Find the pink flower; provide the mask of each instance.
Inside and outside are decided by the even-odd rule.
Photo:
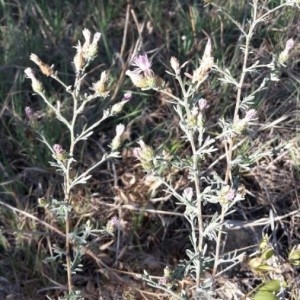
[[[139,55],[133,58],[131,65],[136,67],[137,68],[133,71],[137,74],[144,73],[145,76],[149,75],[153,73],[152,68],[151,70],[152,63],[149,59],[146,53],[142,55]]]
[[[255,109],[251,109],[247,111],[245,117],[245,119],[250,121],[251,120],[252,120],[256,117],[257,113]]]
[[[131,100],[132,96],[132,93],[130,92],[126,92],[123,97],[123,101],[127,101]]]
[[[32,111],[31,107],[27,106],[25,108],[25,113],[28,119],[32,119],[33,115],[33,109]]]
[[[64,151],[61,145],[57,144],[55,144],[54,146],[53,144],[53,149],[56,155],[62,154]]]
[[[202,111],[208,107],[208,104],[206,99],[202,98],[199,100],[198,99],[198,104],[200,111]]]
[[[288,51],[289,51],[294,47],[295,43],[293,39],[289,39],[286,43],[286,45],[285,49]]]

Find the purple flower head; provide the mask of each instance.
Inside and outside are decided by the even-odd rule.
[[[151,70],[152,63],[149,59],[146,53],[142,55],[139,55],[133,58],[131,65],[136,67],[137,68],[133,71],[138,74],[143,73],[145,74],[143,75],[149,75],[153,73],[152,68]]]
[[[161,285],[165,286],[167,283],[167,278],[165,277],[161,277],[159,280],[159,285]]]
[[[54,146],[53,144],[53,149],[56,155],[62,154],[64,151],[61,145],[57,144],[55,144]]]
[[[123,101],[127,101],[131,100],[132,96],[132,93],[130,92],[126,92],[123,97]]]
[[[32,107],[27,106],[26,108],[25,106],[25,113],[26,115],[29,120],[33,117],[33,112],[31,108]]]
[[[202,111],[208,107],[207,102],[207,100],[203,98],[202,98],[198,100],[198,104],[200,111]]]
[[[245,119],[251,121],[249,120],[253,120],[256,116],[257,113],[255,109],[251,109],[247,111],[245,117]]]
[[[110,220],[110,223],[115,226],[116,225],[118,225],[119,221],[117,216],[113,216]]]
[[[289,51],[294,47],[295,43],[293,39],[289,39],[286,43],[286,45],[285,49],[288,51]]]
[[[194,108],[193,106],[191,110],[191,114],[194,118],[195,117],[199,114],[199,110],[198,107],[194,106]]]

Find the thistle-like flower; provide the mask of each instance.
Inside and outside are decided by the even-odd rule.
[[[109,94],[109,90],[107,86],[108,76],[106,71],[104,71],[101,73],[100,80],[93,84],[92,90],[94,90],[96,95],[100,96],[101,97],[106,98]]]
[[[130,78],[135,86],[140,88],[143,89],[150,89],[155,87],[156,86],[161,84],[154,74],[153,70],[151,69],[152,65],[152,63],[149,59],[146,53],[142,55],[139,55],[133,58],[131,65],[135,67],[134,71],[127,70],[125,74],[130,77]]]
[[[101,37],[101,33],[100,32],[96,32],[94,35],[92,43],[91,43],[87,53],[87,59],[91,59],[90,60],[94,59],[97,54],[98,50],[98,43]]]
[[[194,83],[201,84],[207,77],[211,68],[212,68],[214,59],[213,58],[211,55],[211,41],[209,38],[202,58],[202,59],[200,62],[200,66],[195,70],[194,70],[192,78],[192,83]]]
[[[136,67],[133,72],[137,74],[143,73],[145,77],[149,76],[153,74],[153,72],[151,68],[152,67],[152,63],[149,59],[146,53],[142,55],[139,55],[133,58],[131,65]]]
[[[95,33],[92,41],[91,43],[91,32],[87,29],[83,29],[83,31],[82,31],[85,41],[82,47],[80,41],[79,41],[77,46],[74,46],[77,50],[75,55],[73,61],[75,67],[75,71],[78,73],[79,72],[85,67],[88,62],[95,58],[96,55],[98,50],[98,43],[100,39],[101,35],[99,32]]]
[[[243,119],[239,119],[234,125],[233,127],[235,132],[239,134],[243,132],[247,127],[250,121],[254,120],[256,118],[257,112],[255,109],[251,109],[247,111],[245,117]]]
[[[285,49],[280,53],[278,60],[280,64],[284,64],[289,58],[289,54],[291,50],[294,46],[295,43],[293,39],[289,39],[286,43]]]
[[[155,156],[154,150],[149,146],[145,144],[141,139],[139,142],[140,147],[135,148],[133,151],[134,156],[139,160],[140,160],[142,166],[145,171],[149,171],[153,170],[154,167],[153,160]]]
[[[91,34],[90,30],[89,30],[85,28],[86,29],[83,29],[82,33],[84,37],[85,41],[82,47],[84,53],[87,53],[90,46],[91,40]]]
[[[139,88],[144,89],[148,89],[154,87],[156,84],[155,76],[151,75],[147,77],[141,74],[138,74],[133,71],[127,70],[125,74],[130,77],[131,80],[134,85]]]
[[[75,55],[73,61],[75,68],[76,73],[77,73],[81,72],[84,67],[86,63],[85,54],[84,56],[84,51],[83,47],[82,47],[80,42],[77,43],[79,44],[75,47],[77,50]]]

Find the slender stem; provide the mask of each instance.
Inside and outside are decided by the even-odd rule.
[[[263,21],[272,13],[288,5],[287,3],[282,4],[278,6],[273,9],[268,11],[264,14],[258,18],[258,3],[254,0],[253,3],[253,17],[247,34],[242,30],[241,30],[245,35],[246,40],[244,50],[244,55],[242,71],[240,79],[237,87],[237,91],[233,121],[234,125],[239,119],[239,113],[241,102],[242,94],[242,90],[246,74],[249,72],[247,65],[250,49],[250,42],[257,24]],[[232,137],[230,137],[227,142],[228,148],[226,152],[227,162],[227,167],[225,179],[226,183],[232,182],[231,169],[231,163],[232,159],[233,149],[234,142]]]
[[[186,133],[191,146],[192,152],[192,158],[193,164],[192,164],[194,184],[195,184],[196,195],[197,203],[197,210],[198,232],[198,252],[200,257],[203,250],[203,238],[204,238],[203,234],[204,230],[203,225],[202,208],[201,193],[199,176],[198,165],[198,157],[195,139],[194,133],[191,129],[187,128]],[[188,100],[195,92],[195,91],[192,85],[186,91],[184,84],[181,77],[177,75],[177,79],[180,85],[181,89],[183,93],[183,104],[185,108],[187,120],[191,117],[191,112]],[[200,285],[201,263],[198,264],[199,267],[196,272],[196,283],[197,289]]]
[[[69,123],[65,117],[63,117],[63,116],[60,112],[60,110],[55,107],[51,104],[43,93],[39,93],[39,94],[42,98],[45,103],[54,111],[58,119],[63,123],[69,128]]]
[[[237,93],[236,98],[234,114],[233,119],[233,125],[235,125],[239,119],[239,113],[241,101],[242,91],[243,86],[245,78],[246,75],[248,71],[247,66],[248,59],[250,47],[250,42],[257,24],[257,2],[253,0],[253,17],[252,22],[250,25],[249,30],[246,36],[246,40],[244,50],[244,56],[241,76],[239,82],[237,89]],[[225,181],[228,184],[230,180],[232,183],[231,166],[232,157],[233,151],[233,147],[234,143],[232,137],[229,137],[227,142],[228,148],[226,152],[227,160],[227,168],[226,172]]]
[[[71,261],[71,257],[70,238],[69,240],[70,232],[70,224],[69,207],[71,199],[71,191],[72,187],[71,176],[71,166],[73,161],[74,149],[76,143],[75,134],[75,129],[76,121],[78,114],[77,110],[78,108],[78,102],[80,90],[81,81],[83,77],[79,77],[80,75],[76,77],[75,86],[75,90],[72,94],[73,98],[73,112],[72,119],[68,127],[70,134],[70,144],[69,153],[70,157],[67,162],[67,166],[66,168],[64,184],[65,202],[66,207],[65,210],[65,231],[66,237],[65,241],[66,253],[66,263],[67,273],[68,289],[69,293],[72,292],[73,287],[72,286],[72,280]]]
[[[61,80],[60,79],[56,74],[52,75],[51,76],[51,77],[61,84],[67,91],[68,89],[68,88],[66,84]]]
[[[69,152],[70,158],[68,159],[66,168],[64,176],[64,183],[65,205],[66,205],[65,210],[65,231],[66,239],[65,237],[66,259],[67,279],[68,285],[68,290],[69,294],[73,290],[72,283],[71,257],[70,236],[70,222],[69,207],[71,200],[71,191],[72,187],[71,176],[71,166],[73,161],[74,149],[76,143],[75,136],[75,129],[76,121],[78,114],[77,110],[78,106],[78,102],[82,77],[77,76],[75,83],[75,89],[72,94],[73,98],[73,110],[72,119],[68,127],[70,135],[70,145]]]
[[[224,220],[225,215],[227,210],[227,206],[226,204],[222,204],[222,209],[220,217],[220,221],[221,227],[218,233],[218,234],[216,242],[216,249],[215,253],[214,264],[212,274],[213,277],[215,277],[217,272],[219,260],[220,255],[221,243],[222,235],[222,231]]]
[[[69,217],[69,207],[67,206],[65,210],[65,231],[66,237],[65,241],[66,253],[66,263],[67,273],[68,289],[69,293],[72,292],[73,287],[72,286],[72,277],[71,266],[70,245],[69,234],[70,230]]]

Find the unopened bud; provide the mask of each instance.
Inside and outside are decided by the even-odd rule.
[[[101,37],[101,33],[99,32],[98,32],[94,34],[93,40],[88,49],[87,58],[88,59],[94,59],[97,54],[98,50],[98,43]]]
[[[154,150],[150,146],[146,145],[142,140],[139,142],[140,147],[134,149],[133,153],[140,161],[142,166],[145,171],[149,171],[153,169],[154,168],[153,161],[153,160],[155,156]]]
[[[37,80],[33,71],[31,68],[26,68],[25,71],[24,71],[28,78],[30,78],[32,82],[32,87],[33,91],[39,94],[43,94],[44,90],[42,83],[38,80]]]
[[[208,106],[207,104],[207,100],[203,98],[202,98],[198,100],[198,104],[200,111],[201,111],[205,110]]]
[[[101,74],[100,80],[95,83],[94,83],[92,88],[95,92],[95,94],[100,96],[101,97],[106,98],[109,94],[109,90],[107,85],[108,77],[106,70],[105,72],[104,70]]]
[[[122,138],[123,132],[124,134],[125,126],[122,124],[120,124],[116,126],[116,135],[112,141],[111,147],[112,151],[113,151],[117,150],[120,146]]]
[[[31,108],[32,107],[27,106],[26,108],[25,106],[25,111],[26,117],[30,120],[31,120],[33,116],[33,112]]]
[[[74,57],[73,61],[75,68],[76,73],[79,73],[84,67],[86,63],[86,61],[84,55],[83,49],[80,43],[80,41],[76,47],[75,47],[77,50],[76,55]]]
[[[255,119],[256,115],[257,115],[257,111],[255,109],[251,109],[247,111],[245,117],[245,119],[249,121]]]
[[[193,189],[190,187],[186,187],[188,188],[185,188],[183,192],[183,196],[189,201],[191,201],[193,196]]]
[[[289,51],[294,47],[295,43],[293,39],[289,39],[286,43],[286,45],[285,49],[288,51]]]
[[[54,158],[59,161],[63,161],[67,159],[67,154],[65,150],[63,149],[61,145],[57,144],[55,144],[54,146],[53,144]]]
[[[54,74],[53,66],[50,66],[41,61],[37,55],[32,53],[30,56],[30,60],[31,60],[38,65],[42,73],[47,76],[50,76]]]
[[[91,34],[90,30],[89,30],[85,28],[86,29],[83,29],[82,33],[84,37],[85,41],[82,47],[84,53],[88,52],[88,49],[90,45],[91,41]]]
[[[107,233],[110,233],[108,234],[113,235],[115,230],[118,226],[119,222],[118,218],[115,216],[113,217],[108,221],[106,225],[106,229]]]
[[[132,93],[130,92],[126,92],[123,97],[123,100],[126,101],[127,101],[131,100],[132,96]]]
[[[285,48],[280,54],[278,60],[278,61],[280,64],[284,64],[289,58],[289,53],[292,48],[293,48],[295,43],[293,39],[289,39],[286,43]]]
[[[180,74],[180,66],[178,61],[176,57],[172,56],[170,60],[170,62],[171,66],[177,76],[178,75]]]

